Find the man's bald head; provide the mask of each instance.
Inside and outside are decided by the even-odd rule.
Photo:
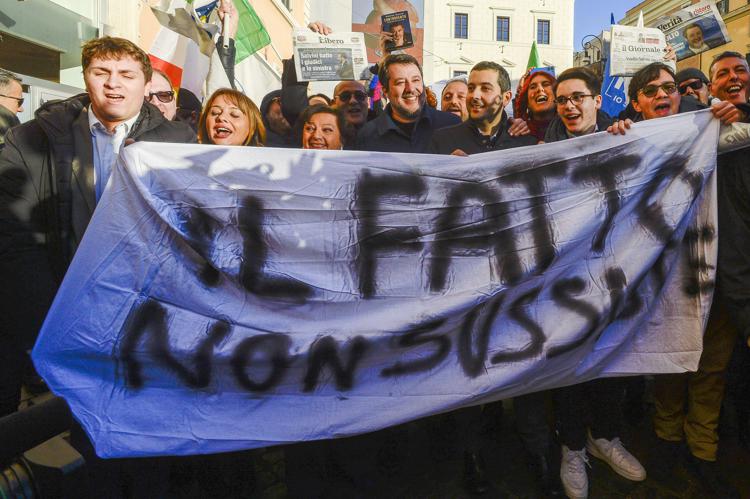
[[[357,128],[361,127],[366,121],[369,108],[369,99],[365,87],[361,82],[355,80],[341,81],[335,88],[332,107],[341,110],[348,124]]]

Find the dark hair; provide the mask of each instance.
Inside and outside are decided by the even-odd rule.
[[[684,33],[686,33],[689,29],[696,28],[696,27],[701,30],[702,34],[703,32],[703,28],[697,23],[692,23],[684,27],[683,32]]]
[[[709,68],[709,78],[713,81],[713,71],[714,65],[718,62],[723,59],[730,58],[738,58],[744,61],[747,66],[748,64],[747,59],[741,53],[734,51],[725,51],[716,55],[713,59]]]
[[[638,92],[651,81],[658,78],[662,70],[668,73],[676,82],[676,77],[674,72],[670,66],[660,62],[654,62],[638,70],[633,76],[628,88],[628,96],[631,101],[637,101]]]
[[[342,112],[337,109],[327,105],[321,104],[306,107],[299,116],[295,124],[295,140],[299,147],[302,147],[302,137],[304,126],[314,115],[323,113],[335,116],[340,135],[342,145],[345,146],[351,142],[353,138],[353,131],[347,124],[346,120]]]
[[[575,79],[582,80],[593,96],[600,95],[601,91],[601,80],[594,72],[587,68],[583,67],[573,67],[575,68],[570,68],[564,71],[557,77],[557,81],[555,87],[555,95],[557,92],[557,86],[564,81]]]
[[[499,86],[500,86],[501,92],[505,92],[510,91],[510,78],[508,72],[500,65],[492,61],[481,61],[472,68],[470,72],[486,70],[492,70],[498,73],[497,81]]]
[[[328,96],[322,93],[319,93],[308,96],[308,102],[313,98],[317,97],[323,99],[326,103],[326,105],[330,105],[332,101]]]
[[[85,72],[93,59],[97,58],[105,60],[109,60],[113,59],[118,60],[124,57],[128,56],[139,62],[147,83],[151,80],[153,69],[149,58],[145,52],[131,41],[123,38],[104,36],[104,37],[93,39],[87,42],[82,46],[81,59],[83,70]]]
[[[416,58],[408,54],[402,53],[397,54],[390,54],[381,62],[378,73],[379,80],[384,90],[387,91],[389,83],[388,69],[391,65],[400,64],[405,64],[403,65],[412,64],[419,68],[420,76],[423,76],[422,69]]]

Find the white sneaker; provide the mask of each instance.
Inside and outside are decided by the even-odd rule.
[[[560,477],[566,494],[569,499],[587,499],[588,495],[588,480],[586,468],[589,463],[586,453],[586,449],[582,449],[578,451],[573,451],[563,444],[561,462]]]
[[[619,438],[608,440],[603,438],[599,439],[593,439],[589,431],[586,448],[594,456],[606,462],[618,474],[632,481],[643,481],[646,477],[646,470],[634,456],[624,448]]]

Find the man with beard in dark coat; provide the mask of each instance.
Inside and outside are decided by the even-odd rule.
[[[498,64],[490,61],[482,61],[475,65],[469,74],[466,106],[469,117],[462,123],[437,130],[433,134],[429,152],[440,154],[451,154],[464,155],[536,144],[538,141],[532,135],[518,136],[512,135],[509,130],[510,125],[504,109],[511,100],[510,78],[506,70]]]
[[[389,104],[383,113],[373,120],[366,123],[359,131],[354,149],[358,150],[392,152],[412,152],[420,153],[428,151],[433,133],[438,129],[459,123],[460,119],[453,114],[435,110],[426,104],[426,97],[421,66],[415,58],[407,54],[391,54],[381,62],[378,77],[389,100]]]
[[[532,135],[511,135],[511,122],[507,119],[504,109],[511,100],[510,78],[506,70],[495,62],[483,61],[476,64],[469,74],[466,98],[467,120],[459,124],[434,131],[429,152],[440,154],[468,155],[538,144],[537,138]],[[524,444],[527,462],[544,497],[553,497],[561,495],[560,485],[555,472],[550,466],[550,432],[547,425],[544,393],[536,393],[513,398],[517,428]],[[479,431],[485,414],[497,413],[497,406],[484,408],[476,406],[457,410],[455,414],[461,431],[464,454],[464,486],[471,494],[483,494],[488,492],[491,486],[485,475]]]

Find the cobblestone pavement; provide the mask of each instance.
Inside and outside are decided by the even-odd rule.
[[[195,488],[192,495],[184,485],[173,497],[256,497],[264,499],[291,498],[471,498],[461,487],[462,461],[455,431],[451,430],[450,418],[442,417],[403,425],[398,428],[352,438],[337,440],[334,447],[327,443],[305,444],[253,451],[252,465],[233,456],[228,467],[242,466],[246,470],[253,465],[256,482],[226,487],[210,492],[201,487]],[[500,421],[498,426],[484,429],[484,455],[493,489],[480,497],[493,498],[535,498],[541,496],[524,460],[521,442],[514,430],[511,404],[506,402],[505,414],[494,418]],[[677,466],[663,481],[650,477],[639,483],[631,482],[614,474],[605,463],[590,457],[590,498],[671,499],[702,499],[711,497],[689,473],[683,465]],[[743,498],[750,498],[750,454],[737,443],[736,426],[730,417],[724,417],[722,443],[719,462],[728,479],[740,490]],[[656,443],[650,424],[650,410],[647,403],[636,426],[628,425],[622,437],[628,448],[649,469],[649,451]]]

